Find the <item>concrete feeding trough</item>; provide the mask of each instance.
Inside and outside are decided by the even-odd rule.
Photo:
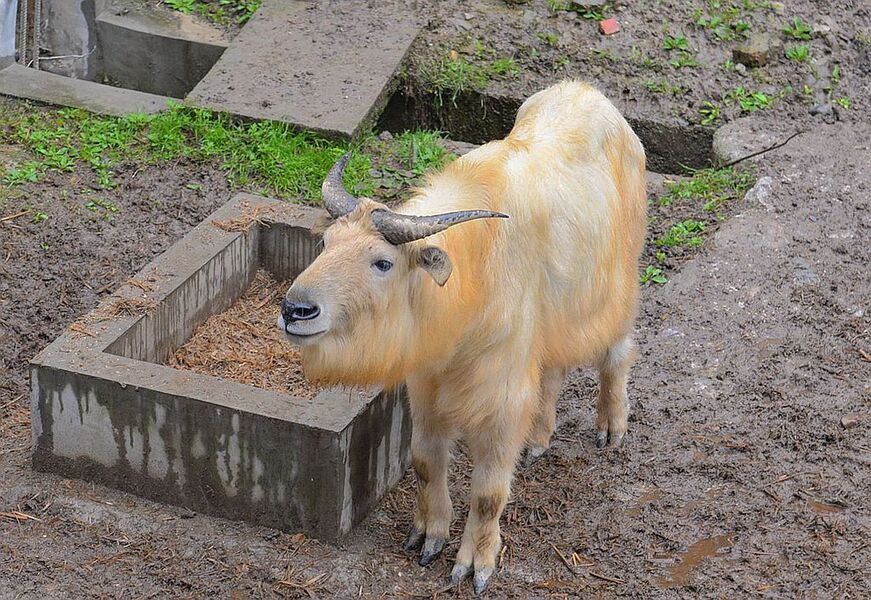
[[[147,267],[91,314],[78,321],[34,359],[31,367],[34,468],[124,489],[138,495],[219,516],[306,534],[330,541],[338,540],[368,513],[402,476],[409,462],[410,418],[403,391],[322,390],[311,400],[161,365],[206,319],[229,308],[246,289],[259,268],[282,280],[293,279],[316,257],[319,239],[309,231],[320,211],[240,193]]]

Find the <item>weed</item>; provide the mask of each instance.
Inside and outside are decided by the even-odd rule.
[[[40,246],[43,251],[48,251],[50,248],[49,244],[43,242],[39,244],[41,245]]]
[[[770,107],[776,98],[761,92],[752,92],[740,86],[727,93],[724,97],[724,102],[728,105],[737,104],[743,113],[750,113]]]
[[[806,84],[803,87],[803,94],[807,96],[809,96],[813,95],[814,91],[812,87]]]
[[[563,11],[567,12],[570,11],[575,12],[580,16],[585,19],[597,21],[604,19],[606,14],[612,10],[610,3],[606,3],[599,7],[585,7],[574,3],[569,0],[546,0],[551,11],[556,12]]]
[[[791,60],[798,62],[805,62],[809,59],[810,53],[810,48],[808,44],[799,44],[789,48],[786,52],[786,57]]]
[[[740,7],[733,4],[727,5],[720,0],[708,0],[706,9],[696,8],[692,16],[693,23],[698,26],[709,31],[720,41],[728,41],[733,40],[740,36],[746,36],[749,29],[749,25],[746,20],[748,13],[756,9],[757,4],[744,1]]]
[[[851,101],[850,99],[845,97],[846,98],[840,98],[835,100],[836,104],[840,106],[845,109],[850,109],[851,107]]]
[[[789,36],[797,40],[810,40],[812,30],[810,26],[802,21],[800,17],[796,16],[793,20],[782,28],[782,31]]]
[[[747,171],[740,171],[731,167],[720,169],[709,168],[696,171],[690,179],[667,183],[668,194],[659,199],[660,205],[669,205],[677,201],[701,201],[705,211],[711,211],[727,201],[739,198],[753,185],[755,178],[753,174]]]
[[[706,226],[704,222],[692,219],[688,219],[672,226],[666,234],[655,242],[657,246],[666,247],[693,246],[699,246],[702,242],[701,233],[705,232]]]
[[[664,263],[667,257],[665,252],[660,250],[655,253],[655,258],[658,263]]]
[[[653,265],[648,265],[640,277],[640,281],[642,284],[650,282],[661,284],[667,283],[667,278],[663,273],[662,268],[656,267]]]
[[[11,186],[20,185],[25,183],[38,181],[42,172],[39,162],[32,161],[28,161],[15,168],[8,170],[3,178],[3,183]]]
[[[31,219],[32,224],[38,224],[44,222],[49,218],[48,214],[40,210],[36,210]]]
[[[705,101],[699,111],[702,116],[700,123],[703,125],[708,125],[718,120],[721,115],[721,108],[716,104],[710,101]]]
[[[419,132],[405,132],[395,138],[395,152],[397,156],[412,172],[415,176],[419,176],[426,172],[442,167],[452,159],[452,155],[440,143],[441,137],[439,133],[435,132],[417,131]]]
[[[107,220],[111,217],[112,214],[119,212],[118,206],[106,200],[99,198],[95,198],[87,202],[84,206],[87,209],[92,212],[98,213],[102,213],[103,218]]]
[[[646,80],[643,84],[650,92],[658,94],[666,94],[677,95],[682,92],[682,87],[672,85],[667,79],[663,78],[658,81],[650,80]]]
[[[721,68],[725,71],[734,71],[735,69],[735,64],[732,60],[728,59],[722,63]]]
[[[695,59],[692,54],[686,51],[679,51],[679,52],[676,58],[669,60],[669,65],[676,69],[681,69],[687,67],[695,67],[700,64]]]
[[[219,0],[215,2],[207,2],[203,0],[163,0],[169,7],[185,14],[197,13],[219,24],[226,24],[232,21],[242,25],[249,20],[260,6],[261,0]]]
[[[548,45],[553,46],[557,46],[559,41],[559,37],[556,33],[536,32],[536,37]]]
[[[454,50],[449,53],[421,66],[421,75],[438,95],[440,103],[444,92],[450,93],[451,102],[455,103],[458,95],[466,91],[483,89],[492,79],[508,79],[515,78],[520,72],[513,58],[500,58],[490,61],[482,59],[490,52],[476,39],[476,58],[481,64],[473,64]]]
[[[670,51],[673,50],[683,50],[685,51],[689,49],[688,41],[684,36],[673,37],[669,35],[664,38],[663,43],[663,48]]]
[[[189,183],[185,185],[186,189],[194,191],[202,191],[203,188],[201,184],[193,183]]]
[[[841,78],[840,69],[839,65],[836,64],[833,68],[831,75],[831,80],[832,88],[836,87],[839,85]]]

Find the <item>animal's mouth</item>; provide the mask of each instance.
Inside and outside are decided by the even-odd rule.
[[[286,324],[282,316],[279,315],[277,325],[284,333],[286,337],[291,343],[302,346],[311,344],[314,341],[326,333],[327,329],[312,332],[296,330],[292,329],[293,324]]]

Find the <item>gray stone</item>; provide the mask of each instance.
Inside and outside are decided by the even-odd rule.
[[[742,75],[746,74],[747,70],[747,68],[744,64],[738,63],[736,63],[734,68],[737,73]]]
[[[402,392],[333,389],[320,392],[312,401],[159,364],[208,317],[229,307],[249,284],[259,267],[282,279],[292,279],[308,265],[318,251],[319,239],[309,231],[322,212],[241,193],[135,276],[154,288],[149,292],[126,284],[107,303],[143,297],[154,305],[143,314],[105,319],[105,305],[79,323],[83,329],[68,330],[32,361],[33,467],[117,487],[146,497],[203,512],[335,541],[341,538],[375,506],[388,489],[401,478],[409,462],[410,417]],[[257,209],[268,225],[254,222],[246,232],[226,232],[213,222],[237,219]]]
[[[120,116],[133,113],[155,113],[165,109],[169,98],[152,94],[110,86],[63,76],[22,66],[17,64],[13,64],[0,71],[0,94],[47,103],[81,108],[92,112]]]
[[[775,53],[783,48],[782,43],[780,40],[767,33],[753,33],[745,43],[733,49],[733,61],[751,67],[757,67],[764,66]]]
[[[823,116],[832,114],[834,110],[832,104],[826,102],[815,106],[809,109],[809,113],[816,116],[818,115]]]
[[[403,61],[419,29],[412,9],[399,9],[396,4],[369,3],[362,0],[314,3],[297,0],[264,0],[259,10],[241,31],[215,66],[187,98],[193,104],[249,118],[277,120],[337,138],[354,138],[369,127],[387,103]]]
[[[778,134],[770,130],[759,117],[752,116],[737,119],[718,128],[714,134],[712,147],[714,162],[721,165],[728,164],[752,153],[761,150],[774,144],[779,140]]]
[[[757,180],[756,184],[746,193],[744,203],[750,205],[756,202],[769,211],[774,210],[774,206],[769,201],[772,192],[773,184],[773,179],[769,176],[763,176]]]
[[[796,284],[800,286],[811,285],[817,283],[819,280],[819,276],[812,268],[808,261],[800,257],[796,257],[793,261],[795,268],[793,274],[793,279]]]

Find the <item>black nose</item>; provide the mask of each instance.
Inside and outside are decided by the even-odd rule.
[[[281,305],[281,313],[285,323],[290,323],[298,321],[310,320],[316,318],[320,313],[319,307],[306,302],[294,302],[284,299]]]

